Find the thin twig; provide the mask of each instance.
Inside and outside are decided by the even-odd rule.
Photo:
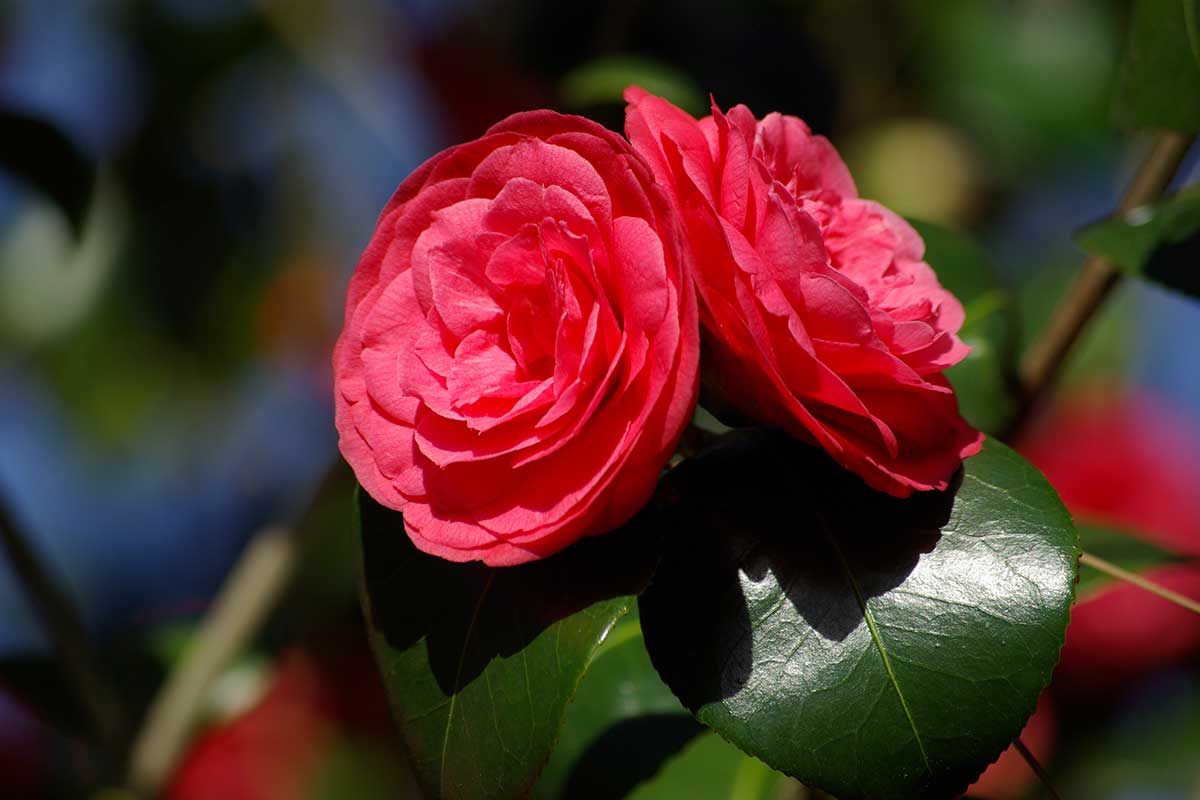
[[[132,746],[127,784],[137,794],[157,797],[189,740],[193,725],[210,687],[256,633],[284,591],[298,561],[296,536],[288,528],[270,527],[254,536],[230,574],[179,665],[171,674],[154,701]]]
[[[1089,255],[1084,261],[1078,276],[1053,313],[1044,333],[1030,348],[1022,362],[1020,372],[1021,404],[1003,439],[1011,440],[1016,438],[1053,384],[1063,363],[1085,327],[1119,281],[1120,273],[1107,259]],[[1140,166],[1117,206],[1117,213],[1122,213],[1160,198],[1175,175],[1195,137],[1181,132],[1165,132],[1159,136]]]
[[[1196,614],[1200,614],[1200,604],[1182,595],[1164,587],[1137,574],[1126,570],[1103,559],[1086,552],[1080,554],[1080,564],[1085,565],[1114,577],[1132,584],[1163,599],[1182,607]]]
[[[1032,753],[1028,749],[1019,737],[1013,741],[1013,745],[1023,758],[1044,786],[1051,797],[1055,800],[1061,800],[1060,796],[1054,787],[1048,773]]]
[[[0,540],[13,569],[53,647],[66,679],[73,689],[97,740],[111,756],[119,751],[122,726],[120,706],[115,693],[102,674],[75,605],[65,591],[59,587],[28,542],[28,538],[18,528],[14,517],[0,496]]]
[[[307,529],[315,508],[342,490],[349,479],[345,465],[339,460],[327,471],[312,494],[293,512],[283,516],[295,523],[277,523],[263,529],[251,539],[220,590],[183,657],[157,693],[131,747],[125,787],[137,795],[158,797],[188,744],[212,683],[257,636],[289,588],[312,532]]]

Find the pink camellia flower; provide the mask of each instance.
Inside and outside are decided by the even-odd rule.
[[[621,137],[585,119],[538,111],[513,115],[478,139],[435,155],[402,184],[388,205],[350,283],[343,331],[334,352],[336,419],[341,451],[367,492],[383,505],[402,511],[408,535],[420,550],[455,561],[480,560],[497,567],[546,557],[583,536],[605,532],[627,521],[647,500],[696,404],[699,339],[696,305],[680,260],[679,231],[668,203],[647,165]]]
[[[831,144],[796,118],[772,113],[759,122],[744,105],[699,121],[664,100],[633,87],[627,91],[626,132],[635,149],[645,157],[683,220],[689,245],[686,255],[699,294],[706,349],[705,381],[741,411],[821,447],[874,488],[902,498],[915,490],[944,489],[963,459],[979,451],[983,437],[960,417],[955,396],[942,371],[963,359],[969,350],[956,335],[963,322],[963,309],[923,260],[923,241],[900,217],[878,204],[858,198],[853,181]]]

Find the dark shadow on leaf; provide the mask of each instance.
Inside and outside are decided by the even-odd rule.
[[[608,800],[625,797],[638,785],[654,776],[666,761],[684,749],[704,728],[691,717],[681,713],[662,713],[645,715],[624,720],[608,729],[593,741],[575,763],[561,797],[565,800]]]
[[[493,658],[518,653],[552,624],[601,601],[639,593],[645,586],[658,557],[654,506],[620,529],[578,542],[550,558],[515,567],[491,568],[477,562],[458,564],[423,553],[413,546],[404,530],[401,514],[381,506],[360,490],[364,585],[371,619],[394,649],[406,649],[424,638],[431,668],[442,691],[449,694],[477,677]]]
[[[865,600],[899,586],[915,567],[921,555],[933,549],[948,518],[962,473],[948,491],[919,493],[903,501],[872,490],[821,451],[772,432],[758,431],[729,434],[716,448],[674,470],[663,490],[678,519],[663,547],[665,556],[652,585],[639,601],[651,659],[668,685],[688,688],[682,702],[691,708],[731,697],[747,684],[755,667],[753,645],[759,620],[749,610],[758,607],[760,617],[779,608],[772,596],[784,596],[811,629],[829,641],[841,641],[865,622],[859,595]]]

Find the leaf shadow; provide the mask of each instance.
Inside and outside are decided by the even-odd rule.
[[[756,629],[787,602],[803,621],[796,637],[808,635],[803,626],[830,642],[840,642],[866,623],[862,604],[904,583],[922,556],[934,548],[949,517],[961,478],[961,469],[948,491],[917,493],[903,500],[872,490],[820,450],[764,430],[728,435],[718,447],[679,468],[669,478],[679,523],[663,546],[665,555],[653,585],[639,600],[651,658],[669,686],[690,686],[685,703],[692,709],[733,696],[749,683],[755,664],[754,643]],[[682,657],[654,658],[663,647],[683,650]],[[666,641],[652,642],[655,629]],[[655,619],[670,621],[660,626],[652,624]]]
[[[565,800],[602,800],[625,797],[637,786],[653,777],[669,759],[683,751],[704,729],[695,719],[682,711],[646,714],[619,721],[597,737],[579,757],[571,771],[561,796]]]
[[[370,621],[394,649],[405,650],[424,640],[430,668],[443,693],[450,695],[479,676],[492,658],[512,656],[521,651],[550,626],[600,602],[637,595],[645,586],[657,559],[656,537],[648,523],[650,510],[616,531],[579,541],[550,558],[514,567],[492,568],[479,562],[455,563],[419,551],[406,535],[401,514],[382,506],[360,490],[358,500],[361,524],[363,584]]]

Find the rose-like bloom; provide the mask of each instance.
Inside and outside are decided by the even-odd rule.
[[[705,382],[744,413],[819,445],[871,487],[902,498],[915,490],[944,489],[963,459],[979,451],[983,438],[960,417],[955,396],[942,371],[963,359],[969,350],[956,335],[964,320],[962,305],[940,285],[923,257],[923,243],[918,234],[898,216],[878,204],[860,199],[847,169],[827,139],[814,135],[800,119],[774,113],[759,122],[744,105],[699,121],[660,98],[633,87],[627,91],[626,132],[635,149],[645,157],[682,218],[689,246],[686,255],[698,291],[705,339]]]
[[[545,557],[585,535],[605,532],[626,521],[647,501],[694,407],[697,392],[698,330],[695,301],[680,261],[680,236],[674,217],[648,167],[621,137],[588,120],[540,111],[515,115],[491,128],[482,138],[437,154],[403,182],[383,213],[349,286],[344,328],[334,351],[336,418],[340,448],[365,490],[381,504],[402,511],[409,537],[424,552],[457,561],[480,560],[497,567]]]

